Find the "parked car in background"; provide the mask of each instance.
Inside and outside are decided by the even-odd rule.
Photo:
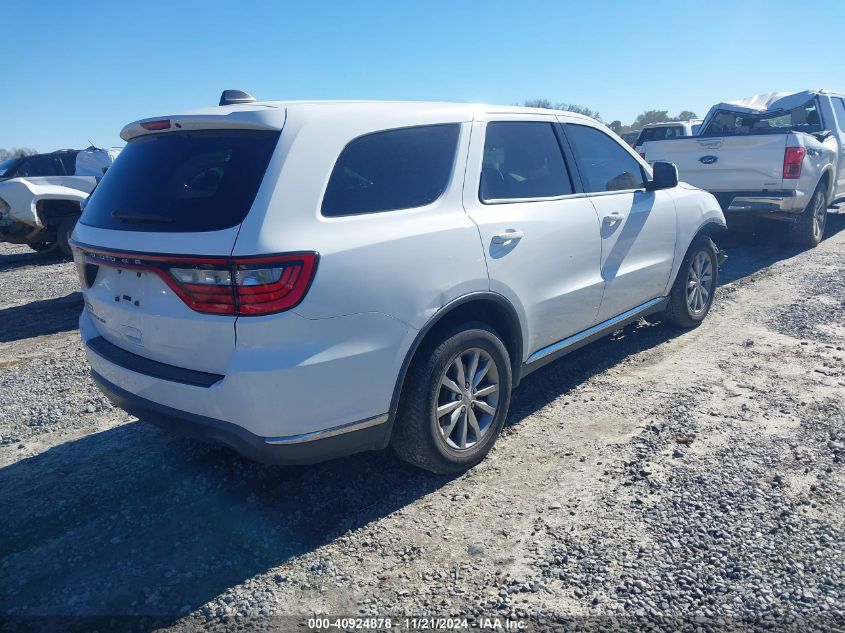
[[[642,147],[645,142],[659,140],[695,136],[698,132],[703,121],[699,119],[690,120],[647,124],[639,133],[634,144],[636,151],[642,155]]]
[[[639,135],[640,130],[636,130],[634,131],[624,132],[621,136],[626,143],[633,148],[636,144],[636,141]]]
[[[390,445],[402,459],[435,472],[457,472],[475,465],[490,451],[505,421],[513,388],[531,371],[640,317],[657,313],[681,327],[696,327],[708,314],[716,289],[718,254],[710,236],[725,227],[722,213],[712,195],[678,182],[676,168],[666,163],[649,166],[606,127],[580,114],[533,108],[409,102],[256,102],[241,92],[224,95],[221,107],[134,122],[121,131],[127,146],[89,200],[72,241],[86,303],[79,325],[95,382],[119,406],[145,420],[219,441],[257,460],[285,463],[307,463]]]
[[[829,205],[845,199],[845,95],[824,90],[795,93],[772,93],[714,105],[704,120],[699,136],[695,138],[646,142],[643,154],[648,161],[671,161],[677,165],[682,179],[714,194],[728,216],[753,216],[787,221],[795,243],[813,247],[823,238]]]
[[[58,248],[67,256],[71,256],[69,237],[81,213],[81,207],[116,156],[119,150],[107,150],[90,147],[85,150],[61,150],[51,153],[12,158],[0,163],[0,241],[27,245],[37,252]]]

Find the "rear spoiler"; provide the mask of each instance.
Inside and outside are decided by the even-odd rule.
[[[126,125],[121,131],[120,136],[125,141],[147,134],[175,131],[221,129],[281,130],[285,123],[286,109],[275,106],[259,106],[252,105],[235,109],[229,107],[224,110],[225,114],[210,111],[196,114],[186,114],[142,119]]]

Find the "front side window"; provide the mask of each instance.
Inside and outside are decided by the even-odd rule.
[[[595,128],[574,124],[567,124],[565,130],[578,163],[585,191],[589,193],[627,190],[643,188],[645,184],[643,169],[638,161],[616,141],[608,135]]]
[[[532,121],[490,122],[487,126],[481,175],[480,196],[482,201],[557,197],[573,193],[573,188],[558,140],[552,123]]]
[[[11,158],[0,162],[0,177],[7,177],[13,173],[15,168],[20,161],[20,158]]]
[[[445,191],[452,173],[460,129],[459,122],[388,130],[377,132],[356,138],[345,147],[338,158],[329,180],[322,204],[322,215],[329,217],[356,215],[421,207],[436,201]]]

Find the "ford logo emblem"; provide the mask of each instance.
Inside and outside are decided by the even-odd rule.
[[[706,165],[710,165],[715,163],[719,160],[717,156],[709,155],[705,155],[707,156],[703,156],[698,160],[702,163]]]

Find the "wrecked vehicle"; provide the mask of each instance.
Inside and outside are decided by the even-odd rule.
[[[823,238],[829,206],[845,200],[845,94],[823,90],[792,93],[772,93],[712,106],[697,137],[645,142],[642,151],[647,161],[669,161],[677,165],[681,179],[715,195],[730,221],[740,216],[763,217],[787,222],[792,240],[799,245],[813,247]]]
[[[71,256],[68,240],[80,215],[83,204],[118,154],[119,150],[90,147],[84,150],[61,150],[51,153],[12,158],[0,163],[0,241],[27,245],[38,252],[59,248],[67,257]]]

